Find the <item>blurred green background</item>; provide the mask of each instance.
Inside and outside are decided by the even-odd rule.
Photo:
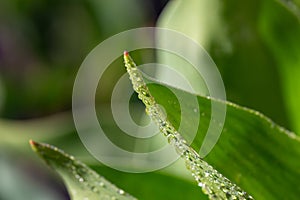
[[[212,0],[202,1],[132,0],[123,1],[119,0],[102,1],[94,0],[59,1],[55,0],[1,0],[0,5],[0,171],[0,199],[8,200],[21,199],[68,199],[68,195],[61,181],[39,162],[35,155],[30,150],[28,139],[35,139],[56,145],[86,162],[95,163],[86,151],[79,140],[73,124],[71,112],[73,83],[78,69],[86,56],[100,42],[113,35],[132,28],[157,25],[181,31],[198,41],[210,54],[219,68],[225,85],[228,100],[241,105],[255,109],[267,115],[277,123],[295,132],[300,132],[300,105],[300,34],[298,1],[252,0],[243,1],[231,0],[226,1]],[[102,98],[98,103],[105,105],[110,101],[110,89],[99,94]],[[113,82],[108,78],[102,81],[106,88],[112,88]],[[134,54],[138,61],[143,59],[144,52]],[[115,172],[107,170],[107,179],[111,173],[114,178]],[[119,74],[126,73],[120,66],[121,71],[113,72]]]
[[[0,199],[8,200],[21,199],[69,199],[62,183],[43,165],[31,151],[28,145],[29,138],[55,144],[80,157],[85,150],[79,140],[72,121],[71,110],[73,84],[77,72],[82,62],[89,52],[103,40],[122,31],[143,26],[154,26],[157,18],[167,1],[163,0],[153,1],[149,0],[145,1],[133,0],[126,1],[114,0],[105,1],[91,0],[60,1],[44,0],[5,0],[0,2],[0,140],[0,172],[1,176],[0,191]],[[112,84],[110,80],[106,80],[107,87]]]

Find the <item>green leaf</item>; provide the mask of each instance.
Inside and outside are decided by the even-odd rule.
[[[211,113],[210,106],[212,100],[216,103],[227,105],[227,115],[222,134],[213,149],[204,160],[210,164],[225,176],[252,195],[256,199],[297,199],[300,194],[300,188],[299,184],[300,176],[300,139],[294,134],[275,124],[268,118],[256,111],[245,108],[232,103],[208,99],[205,97],[197,96],[200,110],[199,114],[200,122],[197,135],[193,141],[192,146],[198,152],[211,120]],[[194,110],[187,101],[179,106],[177,100],[169,89],[171,87],[158,84],[153,84],[148,86],[157,103],[163,106],[167,112],[169,121],[177,128],[180,124],[181,118],[186,118],[190,121],[194,121],[193,116]],[[179,93],[187,99],[191,99],[195,95],[172,88],[172,91]],[[190,133],[193,129],[186,128],[181,134],[187,141],[192,139]],[[180,109],[185,109],[186,113],[181,115]]]
[[[133,88],[146,107],[146,112],[150,117],[158,126],[160,130],[167,138],[169,143],[173,146],[177,153],[186,162],[186,167],[202,189],[203,192],[208,195],[209,199],[254,199],[248,194],[217,171],[211,166],[203,160],[197,152],[192,148],[191,148],[187,142],[173,125],[167,118],[164,112],[151,94],[141,73],[127,51],[124,51],[124,61],[126,69],[128,73],[133,86]],[[191,123],[189,127],[194,127]]]
[[[24,120],[16,120],[0,119],[0,138],[1,136],[0,145],[2,145],[17,148],[24,147],[24,141],[28,141],[31,138],[35,138],[39,140],[47,140],[47,141],[62,137],[75,130],[73,123],[71,111],[48,116],[40,118]],[[47,129],[44,128],[47,127]]]
[[[176,177],[175,173],[169,173],[158,171],[147,173],[128,173],[115,170],[104,166],[95,165],[91,167],[106,177],[108,177],[114,183],[122,187],[126,191],[133,195],[139,199],[146,200],[159,200],[174,199],[196,200],[194,199],[202,200],[206,200],[208,199],[206,195],[204,195],[194,181],[187,180],[181,177]],[[182,167],[184,165],[176,166],[177,167]]]
[[[277,122],[286,126],[300,134],[299,96],[300,86],[299,78],[300,74],[300,52],[299,43],[300,27],[299,0],[288,1],[282,0],[247,0],[243,1],[233,0],[222,2],[218,0],[208,1],[183,1],[177,0],[168,5],[160,17],[158,25],[162,27],[170,28],[184,33],[195,40],[207,49],[221,71],[226,88],[227,95],[230,100],[262,111],[273,118]],[[205,160],[256,198],[269,199],[298,199],[300,191],[298,184],[300,164],[299,159],[299,137],[275,124],[260,113],[229,103],[227,109],[227,118],[223,132],[217,145]],[[195,149],[199,150],[210,119],[209,101],[198,96],[199,103],[204,114],[201,118],[199,129],[202,129],[192,144]],[[153,95],[167,106],[167,101],[160,97],[167,95],[154,86]],[[178,116],[171,111],[168,116],[173,123],[178,125],[179,121]],[[168,55],[162,54],[159,61],[172,64]],[[185,20],[193,18],[196,20]],[[161,93],[156,95],[155,91]]]
[[[259,29],[261,36],[269,50],[274,56],[282,83],[283,92],[285,97],[285,103],[293,129],[300,135],[300,111],[299,113],[300,108],[299,104],[300,94],[300,48],[298,44],[300,43],[300,7],[292,1],[285,2],[286,7],[292,9],[292,12],[297,12],[296,14],[297,18],[289,12],[278,5],[266,2],[263,7],[263,11],[260,16],[259,25]]]
[[[77,200],[90,199],[90,200],[97,199],[111,199],[130,200],[136,199],[129,195],[122,190],[118,188],[100,176],[94,171],[89,168],[84,164],[65,153],[57,148],[47,144],[43,144],[32,141],[30,141],[31,147],[41,158],[45,160],[47,164],[55,170],[63,179],[73,200]]]
[[[204,159],[232,181],[252,195],[257,199],[297,199],[300,194],[300,186],[297,184],[300,178],[300,162],[296,159],[300,157],[300,139],[294,134],[275,124],[268,118],[256,111],[241,107],[229,102],[225,102],[200,96],[196,96],[201,111],[195,116],[195,110],[188,100],[178,106],[178,101],[172,92],[186,99],[193,99],[195,95],[173,88],[159,84],[154,84],[146,86],[141,80],[140,73],[131,59],[125,51],[124,57],[126,66],[133,84],[134,89],[138,92],[140,98],[146,106],[146,110],[154,121],[158,121],[162,131],[169,139],[170,133],[166,133],[162,124],[171,124],[176,127],[179,127],[182,118],[189,119],[190,122],[197,121],[195,118],[201,118],[196,138],[192,139],[190,133],[193,132],[192,123],[180,134],[188,141],[193,140],[192,147],[194,150],[199,151],[207,130],[211,121],[211,102],[218,104],[222,104],[227,106],[227,117],[222,134],[218,142],[210,153],[210,154]],[[167,120],[162,120],[157,116],[161,115],[159,110],[155,109],[156,103],[165,107],[168,115]],[[214,185],[218,187],[219,182],[224,180],[222,177],[216,182],[210,182],[204,179],[199,180],[215,190]],[[199,164],[209,173],[218,173],[206,169],[205,163],[203,164],[200,158],[195,155],[197,164]],[[180,135],[175,140],[175,149],[177,142],[181,140]],[[193,172],[193,176],[196,178],[194,169],[188,168]],[[190,156],[188,154],[187,165],[191,164],[189,160]],[[212,119],[214,126],[220,125]],[[226,185],[232,183],[225,180]],[[176,131],[171,131],[176,135]],[[213,191],[214,196],[216,191]],[[153,108],[155,112],[151,111]]]
[[[299,78],[300,74],[299,65],[300,56],[299,49],[299,38],[300,30],[299,15],[299,0],[293,0],[289,1],[281,0],[247,0],[243,1],[233,0],[229,0],[225,2],[218,0],[207,1],[205,0],[192,0],[188,1],[174,0],[169,3],[160,16],[158,22],[158,26],[172,29],[183,33],[195,40],[207,50],[220,70],[226,89],[227,97],[229,100],[262,112],[269,116],[278,123],[300,134],[299,115],[299,93],[300,87]],[[170,55],[158,54],[159,61],[172,67],[173,65]],[[185,44],[181,44],[183,49],[192,54],[194,53]],[[165,36],[158,35],[158,41],[165,42],[159,39]],[[184,68],[184,62],[181,66]]]
[[[298,0],[288,0],[290,1],[282,0],[276,0],[279,2],[284,6],[292,13],[300,20],[300,1]]]

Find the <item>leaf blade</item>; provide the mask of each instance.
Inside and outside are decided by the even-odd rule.
[[[67,154],[61,150],[48,144],[38,143],[30,140],[30,144],[33,150],[52,168],[61,176],[64,181],[73,200],[92,199],[113,199],[132,200],[136,199],[115,186],[82,163],[74,158],[74,157]]]
[[[231,180],[251,194],[254,198],[259,199],[263,198],[272,199],[284,198],[293,199],[300,195],[300,189],[297,184],[300,177],[300,162],[296,159],[300,157],[300,140],[298,136],[273,123],[270,119],[258,112],[229,102],[224,102],[199,96],[197,96],[200,109],[199,117],[201,117],[197,135],[191,146],[197,151],[199,151],[208,126],[210,122],[210,101],[214,101],[217,103],[226,103],[227,107],[227,117],[225,122],[223,131],[218,142],[208,156],[203,159]],[[167,91],[166,86],[159,84],[148,85],[150,92],[155,98],[158,103],[164,107],[168,114],[168,118],[174,126],[180,126],[180,117],[190,117],[194,111],[189,105],[182,105],[178,108],[173,106],[176,99]],[[187,96],[186,99],[195,95],[173,88],[172,89]],[[189,134],[189,130],[185,130],[181,135],[187,140],[191,139]],[[189,109],[184,116],[180,116],[180,109]]]
[[[202,159],[198,153],[191,147],[174,126],[167,118],[167,117],[159,105],[155,100],[146,84],[146,83],[141,73],[132,59],[126,50],[124,53],[124,63],[130,79],[132,83],[133,88],[138,95],[139,99],[143,102],[146,107],[146,112],[159,128],[160,132],[167,137],[169,143],[180,157],[185,161],[186,167],[197,182],[199,187],[201,187],[202,191],[211,199],[253,199],[251,195],[246,192],[221,174],[210,165]]]

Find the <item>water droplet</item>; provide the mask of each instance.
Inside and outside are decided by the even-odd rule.
[[[189,146],[188,147],[187,143],[176,130],[165,118],[166,114],[163,113],[162,109],[159,109],[157,104],[148,89],[144,81],[142,76],[131,59],[125,58],[125,64],[132,81],[134,89],[138,93],[138,97],[142,100],[146,107],[146,110],[149,114],[151,118],[159,127],[159,128],[168,139],[169,143],[173,144],[176,151],[185,161],[187,167],[198,184],[206,194],[208,194],[210,199],[225,199],[227,194],[224,190],[225,187],[230,195],[228,199],[233,199],[237,196],[241,199],[249,198],[251,197],[244,192],[237,186],[229,181],[228,179],[223,176],[211,166],[203,160],[201,158],[197,152]],[[224,125],[215,120],[217,119],[212,119],[215,125],[223,126]],[[168,101],[169,104],[176,104],[176,102],[172,101]],[[193,109],[194,112],[199,112],[197,108]],[[201,112],[201,116],[205,116],[205,112]],[[233,195],[232,194],[237,192],[237,195]],[[209,95],[206,99],[210,99]],[[137,80],[139,81],[137,84]]]
[[[198,185],[200,187],[204,187],[202,186],[206,185],[201,182],[199,182]]]
[[[177,138],[172,134],[169,134],[167,137],[169,144],[174,145],[178,142]]]
[[[209,172],[204,172],[204,176],[207,177],[210,175]]]
[[[74,171],[75,174],[74,175],[76,179],[80,179],[82,177],[79,175]]]
[[[105,184],[102,182],[100,182],[98,183],[100,187],[105,187]]]
[[[118,192],[120,195],[124,195],[126,193],[121,189],[119,189]]]
[[[77,180],[79,180],[79,182],[83,182],[85,180],[81,177]]]

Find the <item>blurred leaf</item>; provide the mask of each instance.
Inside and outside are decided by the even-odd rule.
[[[151,200],[155,199],[157,200],[174,199],[184,199],[189,200],[200,199],[208,199],[206,195],[204,195],[194,181],[185,180],[181,178],[177,178],[175,172],[167,174],[162,172],[138,173],[127,173],[119,171],[114,170],[110,168],[102,166],[92,166],[96,171],[107,177],[114,183],[118,185],[122,186],[123,189],[137,197],[139,199],[147,200]],[[142,184],[136,184],[140,182]]]
[[[161,14],[158,21],[158,26],[160,27],[172,29],[183,33],[198,42],[205,47],[209,46],[212,39],[216,37],[226,37],[218,34],[218,33],[222,28],[221,20],[219,14],[220,6],[218,0],[204,1],[206,0],[192,0],[186,1],[177,0],[169,2]]]
[[[28,141],[30,138],[34,138],[42,140],[49,140],[61,137],[73,131],[74,131],[74,127],[72,118],[71,113],[61,113],[42,118],[26,120],[12,120],[0,119],[0,138],[1,136],[0,144],[1,146],[5,145],[11,147],[19,148],[20,147],[24,147],[24,141]]]
[[[288,9],[300,20],[300,1],[298,0],[276,0],[279,1],[284,6]]]
[[[120,32],[125,31],[132,28],[136,28],[152,22],[148,19],[152,10],[150,6],[145,9],[148,3],[145,2],[141,3],[141,1],[135,0],[120,1],[116,0],[105,1],[89,0],[90,6],[95,15],[95,19],[101,28],[101,32],[104,38],[109,37]]]
[[[45,160],[47,164],[53,168],[63,179],[71,195],[73,200],[92,199],[131,199],[136,199],[128,195],[123,190],[119,189],[82,163],[76,160],[71,156],[58,149],[57,148],[47,144],[43,144],[30,141],[32,148],[41,158]]]
[[[169,3],[159,19],[158,26],[172,29],[184,33],[204,47],[210,54],[220,70],[225,86],[228,99],[241,105],[253,108],[266,114],[278,123],[294,130],[296,129],[291,126],[286,108],[290,106],[288,98],[283,91],[280,69],[282,64],[277,61],[277,56],[266,44],[266,40],[261,33],[262,23],[272,25],[270,20],[262,20],[268,12],[277,17],[274,21],[283,26],[288,26],[273,30],[268,30],[268,34],[279,36],[275,39],[283,44],[289,41],[294,41],[293,46],[297,45],[299,41],[293,39],[288,35],[281,34],[282,31],[287,32],[294,32],[293,38],[298,34],[294,31],[295,27],[300,27],[295,23],[296,17],[283,6],[279,1],[271,0],[248,0],[244,1],[230,0],[225,2],[218,0],[192,0],[188,1],[174,0]],[[159,61],[173,67],[173,62],[169,54],[158,54]],[[192,54],[196,54],[185,44],[179,44],[179,46]],[[282,50],[288,54],[290,49],[287,44]],[[298,79],[299,75],[296,75],[293,70],[290,74],[294,73],[293,80]],[[159,39],[165,36],[158,35],[158,41],[165,42]],[[294,102],[300,98],[293,96]],[[299,113],[299,108],[293,111]],[[184,62],[181,68],[185,68]],[[286,16],[290,19],[285,20]],[[294,54],[299,58],[298,54]]]
[[[259,24],[259,30],[270,52],[272,52],[274,56],[274,60],[276,61],[280,76],[285,98],[285,103],[289,115],[288,118],[291,121],[293,129],[300,135],[300,106],[299,102],[300,98],[300,45],[300,9],[291,1],[285,2],[287,7],[291,6],[298,11],[298,19],[291,13],[284,9],[279,5],[270,3],[268,1],[263,4]]]

